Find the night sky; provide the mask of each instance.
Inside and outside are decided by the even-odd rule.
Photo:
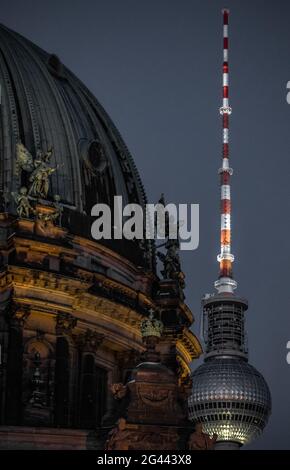
[[[290,449],[290,367],[286,361],[286,344],[290,337],[289,284],[289,248],[290,108],[286,101],[286,84],[290,79],[290,2],[275,0],[228,0],[226,4],[219,0],[49,0],[10,0],[1,5],[0,21],[28,38],[49,52],[54,53],[89,87],[103,105],[119,129],[137,164],[150,201],[155,202],[164,191],[167,202],[200,204],[200,247],[195,251],[182,252],[182,265],[187,280],[187,302],[195,314],[194,332],[199,335],[202,294],[214,291],[213,285],[218,273],[216,256],[219,251],[219,182],[217,173],[221,157],[221,122],[218,110],[221,104],[222,21],[221,7],[230,7],[230,102],[233,109],[230,126],[230,154],[234,175],[232,179],[234,272],[238,285],[238,293],[250,300],[246,323],[251,363],[264,375],[272,392],[273,412],[264,434],[248,448],[263,449]]]

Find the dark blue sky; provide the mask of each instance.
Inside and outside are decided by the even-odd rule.
[[[163,191],[168,202],[200,203],[200,245],[198,250],[181,255],[187,283],[187,302],[196,314],[195,332],[199,334],[200,300],[204,292],[212,292],[218,270],[216,255],[219,250],[219,195],[217,171],[220,165],[221,145],[221,125],[218,111],[221,101],[222,22],[221,7],[230,7],[230,99],[233,110],[230,135],[231,163],[235,171],[233,179],[233,251],[236,257],[234,268],[240,294],[248,298],[250,306],[247,316],[250,362],[263,373],[271,389],[273,398],[273,413],[265,432],[251,447],[266,449],[290,448],[290,366],[286,362],[286,344],[290,337],[289,288],[289,250],[290,106],[286,102],[286,84],[290,77],[290,3],[282,0],[230,0],[225,3],[219,0],[83,0],[68,1],[11,0],[1,6],[0,21],[50,52],[54,52],[95,94],[117,125],[133,155],[151,201],[157,200]]]

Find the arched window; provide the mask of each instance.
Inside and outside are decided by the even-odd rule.
[[[53,407],[53,364],[54,362],[52,345],[44,339],[43,335],[39,334],[36,337],[28,339],[25,343],[23,358],[23,381],[22,392],[23,414],[23,424],[37,426],[48,426],[52,425]]]

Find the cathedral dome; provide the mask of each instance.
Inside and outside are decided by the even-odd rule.
[[[89,238],[91,225],[91,209],[97,203],[113,204],[113,196],[118,195],[123,197],[123,204],[131,203],[146,204],[146,197],[139,175],[133,160],[117,129],[99,102],[79,79],[65,67],[57,56],[49,54],[18,34],[0,25],[0,71],[1,93],[0,146],[1,161],[0,172],[0,188],[6,202],[6,210],[15,214],[15,205],[11,198],[11,192],[19,191],[21,186],[26,186],[28,175],[17,173],[16,160],[16,143],[21,142],[33,157],[40,151],[45,152],[53,148],[51,165],[59,168],[51,175],[48,199],[52,200],[55,195],[59,195],[64,208],[63,223],[72,232]],[[136,243],[132,242],[129,250],[127,240],[116,241],[112,244],[109,240],[104,243],[142,265],[142,256]]]
[[[136,368],[137,359],[145,351],[139,324],[147,318],[145,333],[152,333],[153,326],[160,331],[160,321],[150,322],[152,312],[158,311],[165,327],[178,332],[174,337],[169,333],[162,338],[161,358],[166,366],[181,362],[180,379],[186,380],[190,373],[189,362],[201,353],[200,343],[189,330],[194,317],[184,302],[184,296],[178,280],[174,278],[162,280],[157,277],[153,240],[104,239],[96,241],[91,234],[92,223],[97,219],[91,216],[92,209],[98,202],[116,208],[116,196],[122,197],[123,206],[129,203],[146,204],[145,193],[133,160],[116,128],[100,104],[81,82],[53,55],[48,54],[24,38],[0,25],[0,242],[0,343],[3,363],[1,380],[5,385],[0,396],[0,448],[25,448],[84,449],[92,445],[101,450],[108,430],[107,423],[123,411],[111,401],[111,384],[124,384],[134,368],[135,374],[130,386],[136,391],[136,404],[139,398],[139,386],[147,388],[142,397],[147,404],[154,423],[168,423],[179,424],[175,403],[177,377],[163,365],[144,364]],[[104,225],[111,217],[104,207]],[[131,412],[137,423],[139,407]],[[154,404],[162,405],[158,417]],[[111,228],[116,224],[112,217]]]

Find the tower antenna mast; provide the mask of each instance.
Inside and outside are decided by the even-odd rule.
[[[232,293],[237,286],[237,282],[233,279],[232,270],[232,264],[234,260],[234,256],[231,252],[231,195],[230,178],[233,173],[232,169],[229,165],[229,117],[233,110],[229,105],[229,65],[228,60],[229,40],[228,36],[229,10],[223,9],[223,54],[222,87],[222,105],[219,110],[222,117],[222,137],[223,141],[222,150],[222,166],[219,170],[220,178],[220,189],[221,205],[220,210],[221,214],[220,231],[220,238],[221,250],[217,258],[220,265],[218,280],[214,283],[219,293],[226,292]]]

